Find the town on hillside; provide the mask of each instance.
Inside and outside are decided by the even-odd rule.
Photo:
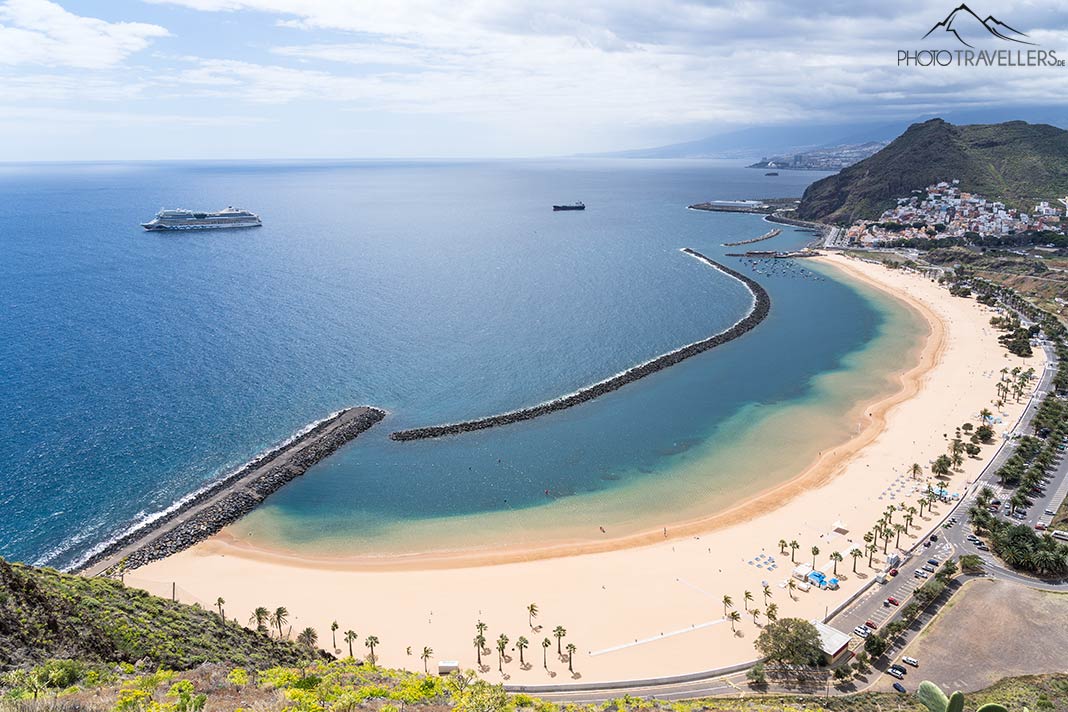
[[[859,220],[847,229],[845,237],[849,243],[875,247],[891,240],[1002,237],[1021,233],[1062,232],[1068,221],[1063,221],[1064,211],[1047,201],[1040,201],[1029,214],[1007,206],[1002,202],[960,189],[959,180],[955,179],[950,182],[944,181],[913,192],[911,196],[898,199],[896,206],[882,213],[878,221]],[[1068,208],[1068,196],[1057,200]]]

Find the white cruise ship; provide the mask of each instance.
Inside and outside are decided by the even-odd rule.
[[[153,220],[141,224],[143,228],[150,231],[171,230],[194,230],[255,227],[262,225],[260,217],[252,212],[230,206],[223,210],[216,212],[199,212],[182,209],[167,210],[163,209],[158,212]]]

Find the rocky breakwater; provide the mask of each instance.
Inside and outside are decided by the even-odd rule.
[[[752,302],[749,312],[730,328],[704,339],[663,354],[606,379],[559,398],[530,407],[483,418],[456,423],[398,431],[390,435],[392,440],[405,441],[439,437],[501,426],[530,419],[579,405],[715,347],[738,338],[754,328],[765,319],[770,310],[771,299],[762,286],[748,277],[717,262],[690,248],[682,248],[682,252],[741,282],[750,291]]]
[[[186,549],[213,535],[250,512],[266,498],[381,420],[386,412],[372,407],[356,407],[343,410],[315,424],[286,443],[257,457],[246,466],[197,493],[148,525],[132,529],[78,567],[86,574],[112,574],[136,568]]]

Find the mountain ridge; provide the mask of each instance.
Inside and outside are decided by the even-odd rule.
[[[1068,193],[1068,131],[1046,124],[1031,124],[1018,120],[995,124],[953,125],[939,118],[911,126],[881,151],[809,186],[798,208],[798,218],[836,223],[849,223],[857,219],[875,219],[899,198],[943,180],[959,179],[963,190],[1002,200],[1013,206],[1029,209],[1037,200],[1052,200]]]

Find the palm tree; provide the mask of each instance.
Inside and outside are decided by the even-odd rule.
[[[796,588],[796,584],[795,580],[791,577],[787,582],[787,586],[789,595],[792,600],[796,600],[794,597],[793,593]]]
[[[796,540],[792,540],[789,545],[791,550],[791,562],[795,564],[795,554],[797,549],[800,548],[800,544]]]
[[[480,620],[476,623],[476,629],[479,635],[484,635],[488,627],[485,623]]]
[[[543,667],[548,671],[547,664],[547,651],[550,646],[551,648],[551,640],[547,637],[542,640],[541,646],[543,649]]]
[[[866,545],[866,549],[868,550],[869,558],[869,568],[873,568],[873,557],[875,552],[878,548],[876,544],[872,543]]]
[[[424,670],[427,675],[428,673],[428,661],[433,655],[433,649],[427,646],[426,645],[423,649],[421,656],[420,656],[424,663]]]
[[[349,658],[354,658],[352,647],[353,642],[357,639],[357,634],[351,630],[347,630],[344,635],[344,641],[348,644],[349,654]]]
[[[728,614],[728,619],[731,623],[732,632],[736,632],[736,628],[735,624],[741,619],[741,614],[736,611],[731,611],[729,615]]]
[[[561,646],[561,639],[566,636],[567,632],[565,628],[561,626],[558,626],[554,629],[553,634],[557,640],[558,655],[562,655]]]
[[[503,674],[503,659],[509,639],[503,632],[497,639],[497,648],[499,655],[499,671]]]
[[[336,638],[336,631],[340,628],[338,623],[335,619],[331,624],[330,628],[332,633],[332,639],[333,649],[337,651]]]
[[[225,616],[223,610],[223,605],[225,604],[225,600],[221,597],[218,597],[216,601],[216,605],[218,609],[220,618],[225,622]]]
[[[900,535],[907,529],[904,525],[900,523],[894,523],[893,528],[896,533],[895,548],[900,548]]]
[[[257,630],[266,631],[267,624],[270,620],[270,613],[266,607],[260,606],[255,609],[249,620],[250,625],[254,624],[256,626]]]
[[[365,645],[370,651],[370,658],[371,666],[375,667],[375,647],[380,644],[377,636],[371,635],[365,638]]]
[[[758,623],[758,618],[761,614],[760,609],[755,607],[751,612],[753,619],[754,624],[757,625]]]
[[[533,630],[534,628],[533,621],[538,615],[538,606],[534,603],[530,603],[527,607],[528,619],[528,623],[529,627]]]
[[[519,652],[521,666],[525,665],[524,656],[524,650],[528,647],[529,643],[528,639],[521,635],[516,642],[516,647]]]
[[[481,658],[482,650],[485,648],[486,640],[485,636],[481,633],[478,633],[473,641],[474,646],[476,647],[477,663],[480,668],[482,667]]]
[[[733,607],[733,603],[732,598],[728,595],[723,595],[722,601],[724,608],[724,616],[727,617],[728,613],[727,614],[728,609]]]
[[[282,627],[288,620],[288,612],[286,608],[280,605],[271,616],[272,623],[277,629],[279,638],[282,638]]]
[[[566,647],[567,652],[568,656],[568,662],[569,672],[574,673],[573,668],[573,655],[576,651],[576,647],[573,643],[569,643]]]
[[[314,647],[317,642],[317,633],[312,627],[307,627],[298,634],[297,641],[299,643],[310,649]]]
[[[766,612],[765,614],[769,621],[773,622],[777,620],[777,616],[778,608],[777,604],[773,602],[769,604],[766,608]]]
[[[769,585],[765,584],[763,586],[763,594],[765,603],[766,605],[768,600],[772,595]]]
[[[915,479],[919,479],[923,472],[922,466],[918,463],[913,463],[909,469],[910,475]]]
[[[753,597],[751,591],[745,590],[743,596],[743,604],[744,610],[748,611],[748,603],[753,601]]]
[[[784,539],[780,539],[779,541],[780,553],[784,555],[787,547],[789,543]]]
[[[849,553],[853,560],[853,573],[856,574],[857,572],[856,568],[858,559],[863,556],[863,552],[859,548],[853,547]]]
[[[844,558],[840,552],[835,551],[830,554],[830,559],[834,562],[833,575],[837,577],[837,563],[841,562]]]
[[[815,570],[816,562],[816,557],[819,555],[820,551],[817,546],[812,546],[811,551],[813,557],[813,561],[812,566]]]

